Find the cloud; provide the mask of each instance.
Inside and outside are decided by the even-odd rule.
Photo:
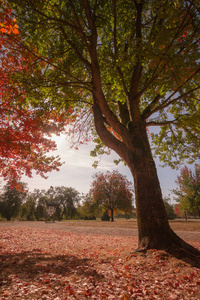
[[[94,144],[90,143],[87,145],[82,145],[79,150],[72,149],[70,143],[64,135],[56,137],[55,135],[52,139],[56,141],[58,150],[50,152],[48,155],[59,155],[61,159],[61,162],[66,162],[61,166],[59,171],[53,171],[48,174],[48,179],[44,179],[34,173],[33,178],[28,178],[23,175],[22,181],[28,183],[29,190],[32,191],[36,188],[41,189],[47,189],[51,186],[61,186],[72,187],[81,193],[88,193],[92,179],[93,174],[100,171],[102,172],[110,170],[119,169],[119,167],[114,164],[113,160],[119,157],[113,152],[109,155],[104,155],[100,157],[95,158],[90,156],[90,151],[94,149]],[[94,169],[92,166],[95,160],[99,160],[99,164],[97,169]]]

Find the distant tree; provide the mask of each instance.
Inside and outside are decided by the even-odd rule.
[[[82,218],[87,220],[90,219],[94,219],[98,216],[99,218],[99,213],[95,204],[92,200],[90,193],[86,193],[88,194],[84,195],[82,204],[81,205],[79,208],[79,213],[81,217]]]
[[[174,206],[169,203],[170,199],[166,197],[164,199],[164,203],[168,219],[174,219],[176,218],[175,209],[174,211]]]
[[[190,212],[183,209],[181,205],[181,203],[179,203],[175,205],[175,212],[177,217],[181,218],[185,218],[186,221],[190,215],[191,217],[191,213]]]
[[[35,219],[35,215],[36,203],[34,198],[29,195],[28,195],[25,203],[22,204],[20,210],[20,216],[22,219],[26,219],[26,220],[30,221]]]
[[[24,200],[26,199],[27,195],[27,185],[24,183],[19,183],[19,185],[21,189],[20,190],[16,187],[11,187],[9,183],[8,183],[3,187],[3,191],[1,195],[1,216],[7,219],[8,222],[9,220],[10,222],[11,218],[17,217],[20,207]]]
[[[59,214],[59,220],[62,220],[65,214],[66,219],[69,215],[70,218],[74,217],[76,213],[76,209],[80,200],[79,192],[74,189],[75,188],[62,186],[60,187],[52,187],[52,186],[47,190],[46,195],[48,201],[52,201],[52,203],[56,203],[58,208]]]
[[[102,215],[101,218],[102,221],[110,221],[110,216],[108,210],[104,210]],[[113,220],[112,219],[112,221],[113,221]]]
[[[178,184],[178,188],[172,191],[174,192],[174,193],[177,197],[177,202],[181,203],[180,204],[180,207],[185,211],[191,213],[194,215],[198,214],[200,218],[200,165],[196,164],[194,172],[191,170],[186,166],[182,168],[176,182]]]
[[[132,209],[132,201],[133,197],[132,184],[131,182],[127,180],[126,176],[122,175],[117,171],[109,172],[109,171],[105,174],[101,172],[94,174],[93,179],[94,179],[91,185],[90,193],[93,203],[98,207],[102,207],[110,211],[111,221],[114,221],[114,211],[118,209],[129,213]]]
[[[133,209],[132,212],[125,213],[125,212],[118,210],[117,211],[115,214],[115,217],[118,218],[123,218],[128,219],[135,218],[136,220],[136,211],[133,205]]]
[[[44,219],[45,215],[45,208],[46,194],[46,190],[42,189],[43,190],[38,189],[34,189],[34,191],[30,193],[29,194],[32,199],[34,199],[35,204],[35,208],[34,212],[36,220],[39,221],[40,219]]]
[[[181,218],[183,215],[182,210],[180,206],[180,203],[179,203],[175,205],[175,212],[177,217]]]
[[[78,191],[71,187],[66,187],[63,186],[59,187],[55,187],[55,190],[56,194],[55,199],[59,204],[63,212],[62,217],[62,219],[64,214],[66,217],[66,219],[69,215],[71,219],[72,218],[74,217],[76,213],[76,209],[80,201],[80,196]]]

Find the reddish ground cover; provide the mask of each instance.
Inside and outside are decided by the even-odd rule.
[[[83,229],[75,232],[73,226],[64,227],[56,224],[39,222],[28,223],[22,222],[18,223],[0,223],[0,235],[1,239],[0,246],[0,295],[1,299],[52,299],[56,300],[77,299],[116,299],[165,299],[169,300],[194,299],[200,299],[200,270],[180,260],[176,259],[161,251],[150,251],[146,254],[136,254],[132,251],[137,247],[137,236],[132,236],[121,234],[118,228],[110,234],[111,228],[102,229],[103,235],[98,227],[98,233],[89,234],[87,226],[85,234]],[[193,237],[190,242],[200,249],[200,241],[195,241]]]

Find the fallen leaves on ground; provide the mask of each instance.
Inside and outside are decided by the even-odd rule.
[[[186,299],[195,300],[200,299],[200,270],[170,256],[164,252],[153,250],[145,254],[137,254],[132,252],[137,246],[137,238],[129,236],[110,236],[70,233],[63,230],[8,227],[1,227],[0,232],[1,241],[0,248],[0,263],[1,267],[0,284],[0,299],[37,299],[46,300],[51,299],[58,300],[79,299],[123,300],[134,299],[158,299],[177,300]],[[200,243],[195,241],[195,246],[200,248]]]

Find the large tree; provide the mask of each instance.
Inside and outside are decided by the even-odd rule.
[[[197,0],[168,1],[152,0],[105,0],[47,0],[9,0],[15,12],[24,46],[34,55],[34,65],[38,64],[38,72],[33,72],[30,76],[26,74],[21,80],[27,88],[27,99],[38,105],[47,105],[52,108],[67,111],[78,132],[87,132],[87,122],[92,113],[96,131],[102,143],[115,151],[130,169],[134,179],[139,235],[139,248],[175,249],[183,248],[187,251],[198,254],[200,253],[181,240],[170,228],[163,203],[161,190],[147,130],[151,126],[161,126],[160,133],[152,135],[156,148],[156,152],[164,162],[174,166],[186,157],[190,160],[199,158],[199,124],[200,120],[199,85],[200,12]],[[41,60],[44,64],[42,70],[39,66]],[[99,150],[101,145],[97,145]]]
[[[126,176],[122,175],[117,171],[109,172],[108,170],[105,174],[102,172],[94,174],[93,179],[89,193],[92,204],[98,208],[103,207],[110,212],[111,217],[111,221],[114,221],[114,213],[117,209],[126,212],[131,212],[133,208],[132,201],[133,196],[132,191],[132,186],[131,182],[127,180]]]

